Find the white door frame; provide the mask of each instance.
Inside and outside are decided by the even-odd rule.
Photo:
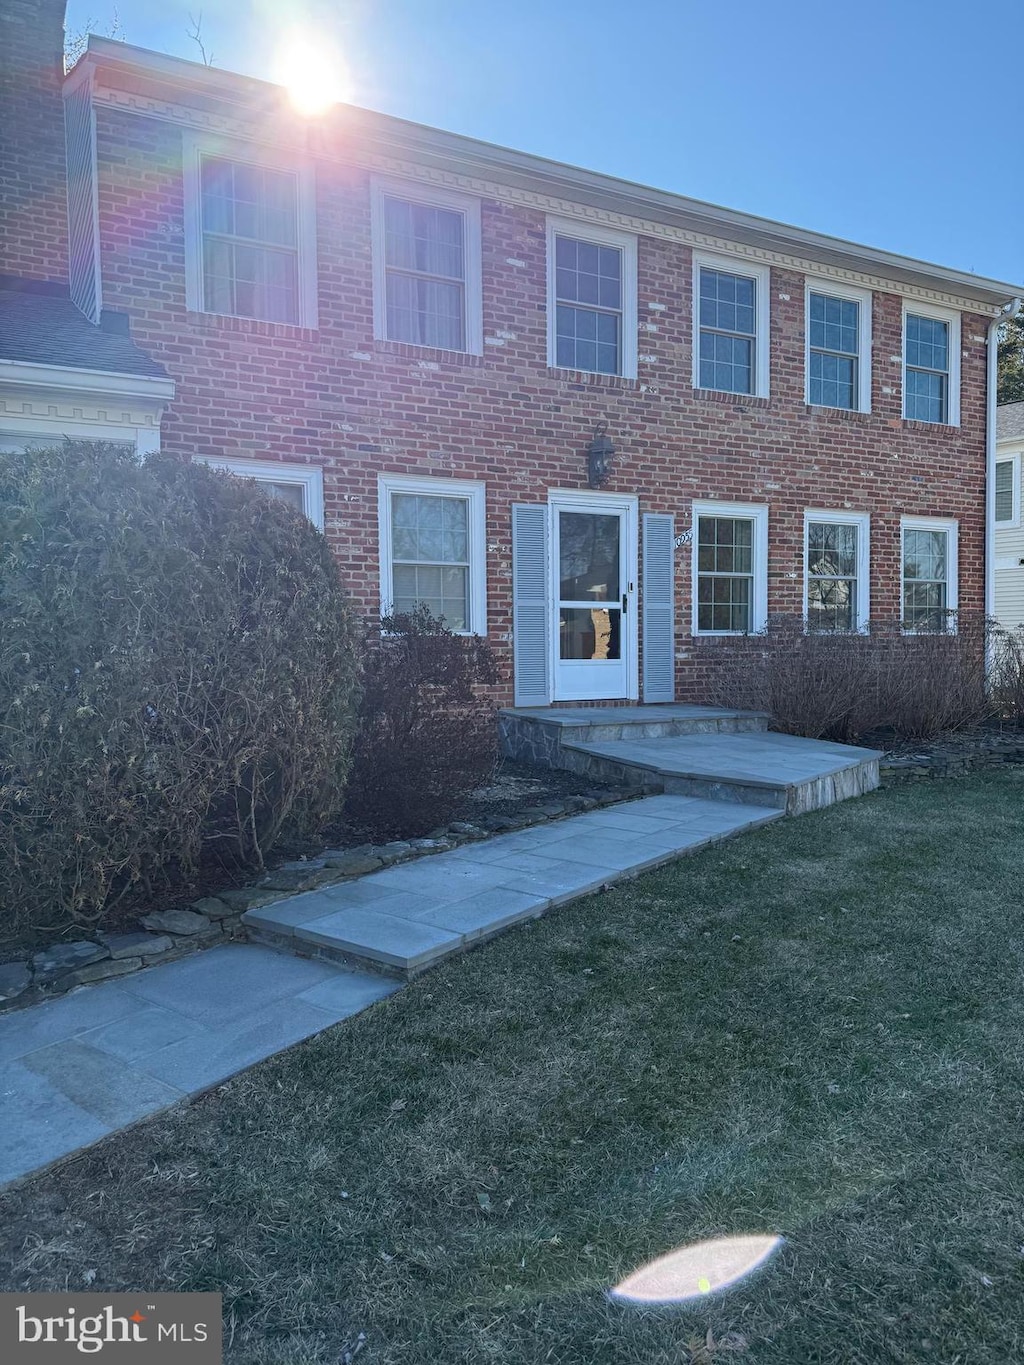
[[[559,510],[602,511],[625,512],[625,536],[620,549],[626,570],[627,608],[620,629],[621,645],[624,655],[627,700],[639,700],[639,627],[638,614],[639,522],[638,499],[636,495],[606,493],[594,490],[548,489],[548,575],[549,639],[553,642],[549,648],[549,696],[554,700],[574,700],[558,696],[559,651],[557,630],[560,576],[555,557],[557,544],[556,521]]]

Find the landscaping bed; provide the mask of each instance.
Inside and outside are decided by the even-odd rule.
[[[1003,765],[1024,763],[1024,727],[1016,723],[994,720],[924,740],[901,740],[888,731],[876,731],[861,740],[866,746],[885,750],[885,755],[880,764],[881,784],[888,786],[915,779],[959,777],[981,769]]]
[[[0,1284],[5,1290],[215,1290],[224,1294],[228,1365],[537,1365],[740,1365],[914,1365],[926,1361],[1003,1365],[1023,1354],[1024,1232],[1019,1112],[1024,1073],[1022,892],[1024,767],[1008,767],[953,783],[921,782],[780,823],[560,910],[425,976],[359,1017],[0,1196]],[[781,1234],[785,1245],[767,1266],[729,1291],[682,1306],[645,1309],[609,1300],[607,1291],[644,1263],[672,1249],[728,1234]]]
[[[203,880],[177,894],[166,894],[139,910],[126,911],[102,931],[82,933],[59,943],[12,943],[0,952],[0,1012],[33,1004],[76,987],[121,976],[227,940],[245,938],[242,913],[296,893],[358,877],[410,859],[442,852],[465,843],[637,797],[644,789],[598,783],[568,772],[500,760],[486,782],[466,797],[456,819],[421,838],[372,843],[364,830],[341,824],[328,831],[329,845],[307,850],[295,847],[257,880],[218,868],[211,868]]]

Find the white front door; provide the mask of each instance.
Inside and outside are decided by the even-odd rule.
[[[609,700],[637,698],[636,556],[637,552],[637,500],[598,493],[550,493],[549,502],[551,521],[550,613],[553,635],[550,657],[553,661],[552,696],[554,700]]]

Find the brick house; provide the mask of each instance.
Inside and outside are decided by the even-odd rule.
[[[773,614],[802,615],[812,628],[860,630],[874,618],[934,630],[946,612],[992,610],[988,503],[994,499],[994,326],[1016,288],[346,106],[314,121],[298,116],[276,86],[98,38],[63,82],[55,63],[64,11],[60,0],[9,0],[0,19],[9,127],[30,129],[3,149],[8,199],[0,297],[0,441],[51,438],[66,425],[234,468],[301,506],[329,538],[355,602],[366,615],[423,600],[458,629],[488,634],[500,658],[502,702],[701,700],[724,637],[763,629]],[[58,329],[44,358],[53,387],[48,395],[19,352],[27,311],[44,335],[40,300],[92,336],[97,357],[91,397]]]

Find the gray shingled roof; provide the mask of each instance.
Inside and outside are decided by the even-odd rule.
[[[997,408],[997,439],[1024,439],[1024,402],[1017,402],[1002,405]]]
[[[115,326],[93,326],[65,294],[24,288],[0,288],[0,360],[6,360],[166,379],[167,371],[133,343],[124,319],[123,331],[116,326],[122,319],[114,318]]]

